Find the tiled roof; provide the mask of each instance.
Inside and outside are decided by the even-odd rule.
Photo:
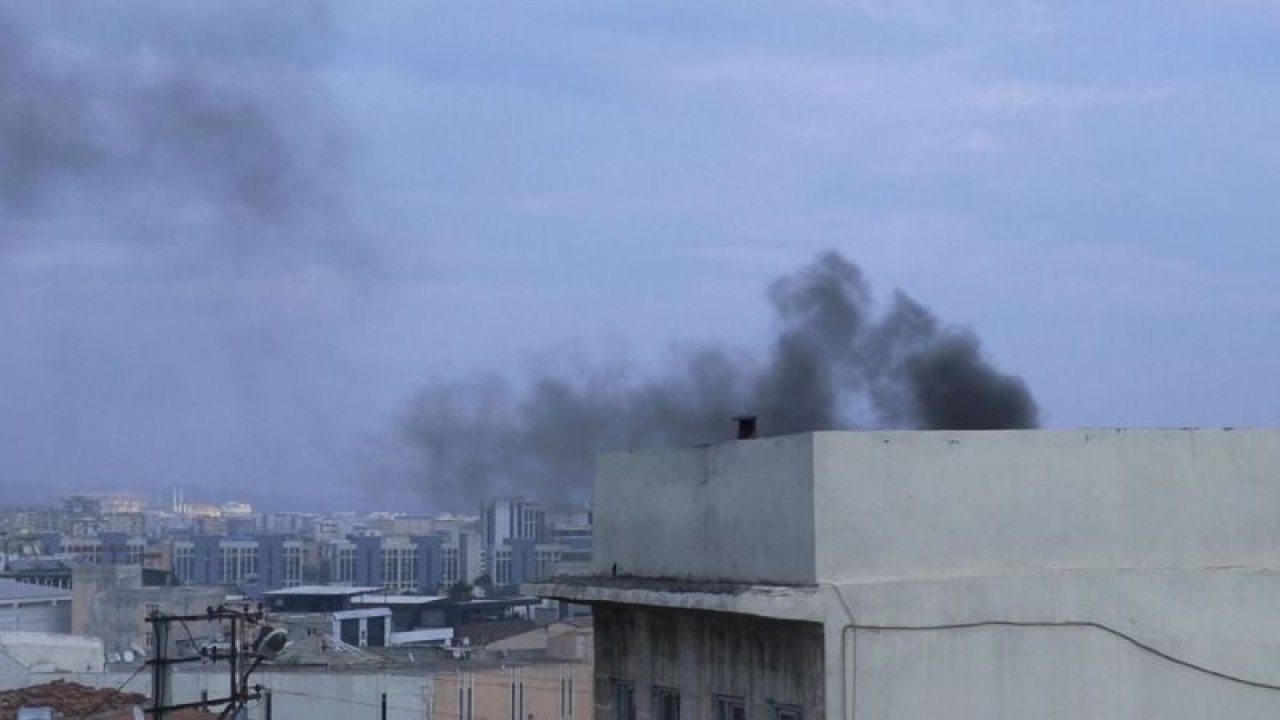
[[[51,682],[8,691],[0,692],[0,720],[15,720],[19,707],[53,707],[56,717],[89,718],[96,720],[133,720],[132,708],[136,706],[146,707],[149,703],[148,698],[142,694],[117,691],[111,688],[96,688],[63,680],[56,680]],[[199,720],[218,717],[211,713],[194,709],[169,712],[167,716],[173,720]]]
[[[20,707],[52,707],[58,716],[81,717],[117,710],[128,710],[137,705],[147,703],[147,698],[141,694],[120,692],[110,688],[95,688],[62,680],[56,680],[51,682],[8,691],[0,692],[0,720],[14,720]]]

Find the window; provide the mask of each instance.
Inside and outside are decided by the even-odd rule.
[[[743,698],[735,696],[716,696],[714,703],[714,712],[712,720],[746,720],[746,710]]]
[[[653,691],[653,697],[652,710],[653,720],[680,720],[680,697],[677,690],[669,688],[655,687]]]
[[[803,720],[803,711],[801,707],[796,705],[779,704],[774,706],[773,711],[773,716],[774,720]]]
[[[613,705],[614,709],[613,720],[635,720],[634,686],[629,682],[613,680]]]

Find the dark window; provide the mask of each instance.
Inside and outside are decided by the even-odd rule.
[[[613,680],[613,701],[614,709],[613,720],[635,720],[634,686],[629,682]]]
[[[784,705],[774,705],[774,720],[803,720],[803,711],[801,707],[796,705]]]
[[[655,687],[653,691],[653,703],[652,708],[653,720],[680,720],[680,695],[676,689]]]
[[[715,699],[715,709],[713,720],[746,720],[746,710],[743,698],[734,696],[717,696]]]
[[[340,640],[345,643],[355,646],[359,646],[359,624],[358,620],[350,619],[340,621]]]
[[[373,646],[384,646],[386,639],[385,617],[374,617],[368,619],[367,628],[368,645]]]

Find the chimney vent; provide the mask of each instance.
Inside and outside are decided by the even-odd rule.
[[[741,415],[734,418],[737,423],[737,439],[742,440],[755,438],[757,433],[757,419],[755,415]]]

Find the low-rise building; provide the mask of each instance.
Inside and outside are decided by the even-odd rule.
[[[154,641],[151,625],[145,620],[153,614],[176,615],[196,615],[205,613],[208,608],[222,605],[227,596],[224,588],[216,586],[145,586],[142,581],[142,569],[138,566],[118,565],[76,566],[74,573],[72,597],[71,632],[101,638],[109,657],[123,658],[128,654],[145,656],[152,652]],[[190,650],[221,640],[222,627],[218,622],[201,620],[184,622],[174,636],[175,646]]]
[[[29,584],[10,579],[0,579],[0,631],[32,631],[52,633],[66,633],[71,631],[71,592],[60,588]]]

